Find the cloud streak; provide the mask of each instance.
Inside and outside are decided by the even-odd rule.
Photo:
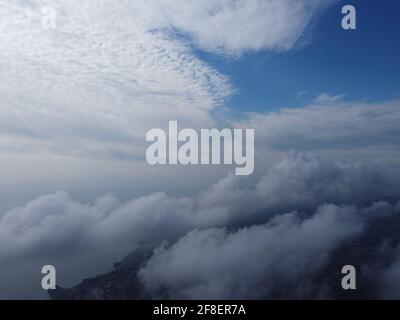
[[[400,134],[398,126],[400,119],[400,101],[396,100],[378,103],[352,102],[339,101],[338,97],[322,96],[310,105],[302,108],[287,108],[276,112],[247,114],[247,119],[234,124],[234,126],[255,128],[257,135],[258,147],[265,152],[282,151],[292,150],[325,153],[331,158],[348,160],[361,159],[370,159],[377,163],[396,164],[399,156],[398,149],[398,138]]]

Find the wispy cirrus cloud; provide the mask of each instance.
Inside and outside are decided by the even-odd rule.
[[[153,22],[157,21],[159,26],[167,29],[171,27],[189,36],[194,43],[201,48],[208,51],[230,56],[239,56],[246,52],[254,52],[262,50],[277,51],[286,51],[292,49],[304,32],[310,21],[319,11],[335,2],[335,0],[324,1],[314,0],[297,1],[293,0],[222,0],[200,1],[192,2],[181,0],[171,2],[167,0],[147,1],[144,6],[148,9]]]
[[[320,152],[329,152],[332,157],[340,158],[341,154],[348,159],[360,159],[360,154],[363,159],[374,158],[374,161],[385,163],[395,163],[399,156],[398,147],[400,133],[398,125],[400,118],[400,100],[395,100],[386,102],[374,103],[341,100],[342,96],[333,97],[325,94],[318,97],[314,103],[302,108],[287,108],[276,112],[247,114],[247,119],[234,124],[240,127],[251,127],[256,129],[259,145],[269,151],[284,151],[291,150]]]

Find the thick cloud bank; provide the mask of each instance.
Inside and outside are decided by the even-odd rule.
[[[387,252],[377,260],[371,261],[376,249],[382,250],[384,241],[377,246],[373,247],[367,233],[372,229],[371,225],[380,223],[380,219],[389,217],[398,224],[400,211],[400,201],[395,207],[387,203],[381,203],[362,209],[352,206],[323,205],[309,218],[301,218],[298,213],[280,215],[264,225],[241,229],[235,232],[228,232],[224,229],[197,230],[188,234],[171,246],[161,246],[140,271],[139,276],[147,290],[155,297],[179,299],[238,299],[249,298],[253,299],[272,298],[332,298],[336,294],[340,297],[345,296],[344,292],[338,294],[335,289],[340,286],[340,278],[331,283],[329,278],[336,277],[343,265],[354,264],[363,271],[360,277],[361,289],[373,280],[369,292],[364,292],[364,297],[374,298],[385,297],[398,297],[399,281],[398,258],[395,254]],[[393,264],[386,270],[378,269],[376,265],[394,258]],[[354,247],[352,253],[346,252],[349,242],[352,246],[358,242],[366,248]],[[370,257],[360,261],[356,259],[358,251],[367,253]],[[379,236],[398,241],[398,236],[388,233]],[[336,262],[334,258],[338,258],[337,269],[333,269]],[[347,254],[339,258],[342,249]]]
[[[161,292],[168,297],[191,298],[260,298],[275,294],[280,287],[290,286],[297,298],[315,291],[312,278],[328,265],[330,254],[347,241],[359,236],[377,217],[396,214],[395,202],[400,198],[398,182],[393,174],[378,167],[339,164],[323,161],[314,156],[292,153],[270,168],[259,181],[242,180],[232,175],[225,178],[195,197],[174,198],[162,193],[152,194],[123,203],[110,195],[97,199],[93,204],[84,204],[74,201],[65,191],[39,198],[3,214],[0,219],[0,262],[10,267],[14,264],[23,265],[31,260],[60,265],[63,270],[59,277],[71,284],[83,277],[106,269],[110,264],[142,244],[156,246],[165,241],[169,242],[156,251],[140,273],[140,278],[148,292],[156,296]],[[388,269],[382,279],[397,277],[397,273]],[[5,268],[0,278],[9,278]]]
[[[28,251],[41,251],[43,243],[55,249],[66,245],[78,248],[95,245],[99,242],[119,243],[119,245],[132,244],[147,241],[159,241],[165,239],[171,239],[195,228],[202,228],[240,224],[246,224],[254,218],[267,220],[276,214],[289,212],[295,210],[314,210],[321,204],[327,203],[338,204],[364,204],[390,197],[397,196],[396,184],[384,170],[378,167],[371,167],[360,165],[341,165],[323,161],[314,156],[292,153],[271,168],[256,184],[243,182],[240,178],[230,175],[196,197],[174,198],[162,193],[156,193],[121,203],[111,194],[98,199],[93,204],[82,204],[75,201],[65,192],[60,192],[39,198],[3,214],[0,221],[0,260],[21,255]]]
[[[362,231],[363,225],[356,208],[327,205],[321,207],[312,218],[303,220],[295,213],[279,216],[266,225],[245,228],[233,233],[228,233],[222,229],[211,229],[189,233],[170,248],[159,248],[141,272],[139,273],[147,288],[156,294],[158,290],[171,298],[181,298],[200,299],[205,297],[221,299],[250,298],[267,298],[274,292],[289,286],[295,289],[291,296],[304,296],[310,288],[311,276],[325,264],[330,252],[348,238],[358,235]],[[297,288],[292,285],[298,283]]]

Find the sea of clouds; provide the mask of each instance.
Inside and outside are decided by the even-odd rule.
[[[110,194],[90,203],[75,202],[65,191],[41,197],[3,214],[0,219],[0,262],[5,266],[26,266],[25,274],[18,274],[19,269],[3,269],[0,280],[11,279],[23,287],[26,273],[39,273],[40,269],[34,269],[30,262],[35,261],[61,266],[60,281],[70,284],[99,271],[106,271],[112,261],[145,244],[158,247],[139,273],[146,289],[156,296],[161,292],[169,298],[265,298],[280,288],[290,287],[290,297],[306,297],[320,287],[320,297],[329,297],[329,290],[316,281],[315,277],[328,265],[334,251],[353,239],[363,236],[369,226],[390,215],[395,222],[400,209],[398,180],[392,172],[377,166],[340,164],[322,160],[315,156],[292,152],[268,170],[255,183],[230,175],[195,196],[178,198],[157,192],[122,203]],[[380,245],[391,245],[391,264],[376,276],[382,277],[381,285],[395,286],[398,244],[395,236],[383,228],[380,232],[385,239]],[[349,256],[349,264],[354,260]]]

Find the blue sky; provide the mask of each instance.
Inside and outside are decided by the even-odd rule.
[[[228,104],[233,111],[269,111],[287,107],[301,107],[313,101],[315,97],[323,93],[334,95],[345,95],[344,100],[374,102],[400,98],[400,52],[398,16],[400,12],[400,2],[395,0],[380,1],[376,0],[365,1],[356,0],[348,2],[357,8],[357,31],[344,31],[341,27],[341,9],[345,3],[340,2],[330,8],[315,20],[295,49],[290,51],[277,53],[263,52],[248,54],[238,59],[221,58],[214,55],[207,55],[207,61],[232,78],[233,85],[238,89],[238,93],[232,97]]]

